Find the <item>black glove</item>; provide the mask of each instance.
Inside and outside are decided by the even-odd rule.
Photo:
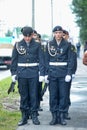
[[[10,94],[10,92],[14,92],[15,91],[14,87],[15,87],[16,82],[11,82],[10,86],[8,90],[8,94]]]

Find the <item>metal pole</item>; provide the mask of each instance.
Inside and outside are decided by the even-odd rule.
[[[32,0],[32,28],[35,29],[35,0]]]
[[[51,0],[51,29],[53,29],[53,0]]]
[[[53,28],[53,0],[51,0],[51,31]],[[52,33],[51,35],[51,39],[53,37]]]

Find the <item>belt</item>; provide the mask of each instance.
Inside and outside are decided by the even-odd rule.
[[[68,65],[67,64],[67,62],[49,62],[49,65],[58,66]]]
[[[38,66],[40,64],[38,63],[18,63],[18,66],[23,67],[29,67]]]

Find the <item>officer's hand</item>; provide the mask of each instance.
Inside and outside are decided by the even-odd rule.
[[[75,74],[72,74],[72,79],[76,78],[75,77]]]
[[[16,82],[17,81],[16,76],[17,75],[12,75],[12,82]]]
[[[44,76],[39,76],[39,82],[44,82]]]
[[[45,75],[45,83],[49,83],[48,76],[49,75]]]
[[[71,78],[71,76],[70,75],[66,75],[65,78],[65,82],[70,82]]]

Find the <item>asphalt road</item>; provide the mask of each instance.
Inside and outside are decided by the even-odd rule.
[[[2,69],[0,69],[0,80],[7,78],[9,76],[11,76],[10,70]]]

